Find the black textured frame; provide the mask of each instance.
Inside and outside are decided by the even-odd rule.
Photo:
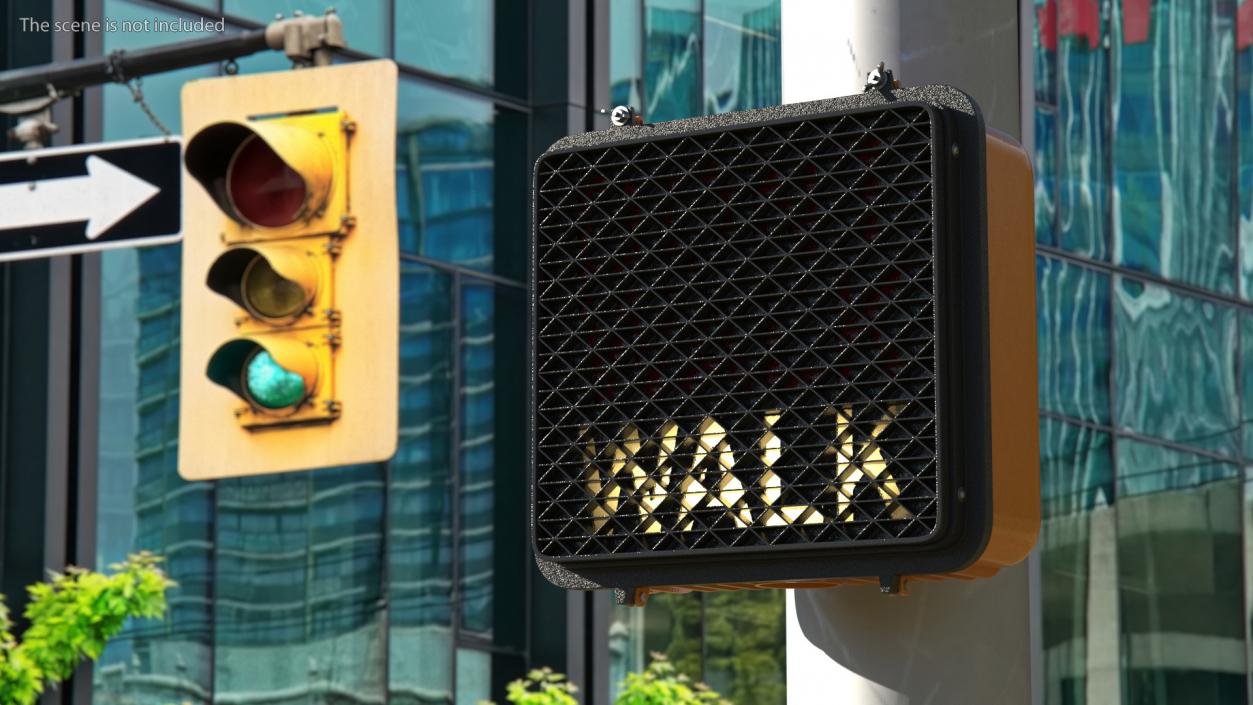
[[[538,563],[547,577],[560,586],[578,588],[778,581],[953,572],[971,564],[983,550],[991,526],[987,377],[986,224],[983,123],[976,104],[964,93],[942,85],[800,104],[572,136],[555,143],[537,162],[533,205],[531,378],[537,392],[532,413],[532,537]],[[933,524],[912,535],[852,540],[821,540],[722,546],[666,546],[665,550],[616,552],[612,549],[572,556],[553,551],[551,531],[541,547],[540,513],[549,507],[539,497],[539,367],[541,323],[538,319],[540,278],[539,177],[546,161],[572,153],[636,146],[661,140],[769,126],[779,129],[806,121],[911,109],[928,112],[931,138],[934,350],[936,392],[934,433],[936,510]]]

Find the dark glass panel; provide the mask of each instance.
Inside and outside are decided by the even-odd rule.
[[[1233,307],[1177,293],[1169,288],[1120,276],[1115,282],[1115,319],[1116,421],[1120,428],[1233,456],[1239,452],[1239,400],[1236,382],[1236,353],[1237,319]]]
[[[780,0],[721,0],[705,4],[703,47],[704,113],[709,114],[776,105],[781,102]]]
[[[1124,702],[1181,704],[1246,703],[1241,520],[1241,486],[1236,465],[1153,445],[1119,438],[1118,562]],[[1122,479],[1128,470],[1135,476]]]
[[[657,122],[694,116],[701,113],[702,57],[701,42],[701,0],[644,0],[645,36],[644,40],[646,105],[643,112],[646,121]]]
[[[1110,275],[1092,269],[1040,255],[1037,259],[1037,290],[1038,364],[1040,403],[1041,409],[1092,422],[1108,423],[1110,416],[1109,384],[1110,364],[1110,328],[1109,313]]]
[[[461,292],[460,402],[461,406],[460,477],[459,499],[461,506],[460,567],[458,592],[461,596],[461,626],[464,630],[492,635],[496,644],[522,648],[525,635],[524,608],[528,545],[522,532],[509,529],[526,525],[524,504],[503,499],[525,496],[525,410],[524,357],[517,352],[526,348],[523,291],[478,283],[464,285]]]
[[[453,337],[451,276],[436,269],[402,260],[400,355],[400,427],[397,452],[391,464],[389,548],[390,631],[389,698],[393,705],[440,705],[452,702],[452,643],[453,497],[451,483],[452,374]]]
[[[1117,194],[1114,217],[1117,263],[1228,294],[1234,292],[1234,244],[1231,215],[1233,88],[1233,19],[1228,3],[1211,0],[1171,1],[1124,3],[1122,21],[1113,23],[1114,37],[1113,175]]]

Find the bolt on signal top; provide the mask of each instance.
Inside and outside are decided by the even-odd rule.
[[[183,125],[189,136],[183,156],[190,185],[185,190],[179,471],[190,479],[258,474],[384,460],[395,450],[397,423],[398,256],[393,181],[396,69],[388,60],[189,82],[183,91]]]
[[[546,577],[573,589],[616,588],[623,603],[640,604],[648,593],[754,587],[809,587],[876,581],[885,592],[900,592],[906,581],[989,576],[1024,557],[1034,543],[1039,521],[1032,180],[1026,152],[1010,138],[987,129],[972,97],[947,85],[903,88],[881,67],[862,95],[648,125],[623,108],[614,111],[614,129],[562,138],[537,160],[534,177],[532,534],[535,556]]]

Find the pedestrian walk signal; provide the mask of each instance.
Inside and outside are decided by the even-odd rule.
[[[539,158],[534,173],[532,530],[537,561],[551,581],[569,588],[613,587],[631,604],[652,592],[876,582],[891,593],[910,580],[985,577],[1027,555],[1039,525],[1032,188],[1030,165],[1020,145],[986,129],[974,100],[956,89],[931,86],[644,126],[631,125],[562,139]]]
[[[397,425],[398,264],[394,190],[396,67],[387,60],[190,82],[183,91],[185,189],[179,470],[188,480],[259,474],[385,460],[395,451]]]

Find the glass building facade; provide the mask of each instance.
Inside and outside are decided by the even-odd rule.
[[[651,122],[774,105],[781,103],[781,0],[610,0],[609,104],[633,104]],[[654,595],[643,609],[614,606],[608,624],[610,693],[625,674],[646,667],[650,653],[664,653],[681,671],[701,679],[734,702],[761,705],[785,705],[785,598],[783,590]]]
[[[1253,456],[1253,369],[1244,346],[1253,346],[1253,211],[1253,2],[1222,0],[1034,0],[1034,61],[1039,368],[1044,523],[1040,543],[1046,703],[1248,703],[1253,587],[1253,491],[1248,474]]]
[[[82,522],[64,560],[104,567],[140,549],[161,554],[176,585],[166,620],[132,623],[53,705],[375,705],[474,705],[489,697],[503,703],[504,684],[539,665],[569,671],[584,689],[588,705],[607,703],[624,673],[643,668],[651,651],[665,652],[685,670],[741,703],[784,704],[783,597],[779,592],[663,597],[643,611],[612,607],[609,594],[569,596],[546,583],[534,568],[525,530],[527,483],[526,295],[530,165],[555,136],[595,126],[585,103],[634,103],[653,121],[774,104],[780,101],[780,0],[615,0],[602,12],[555,14],[546,3],[505,0],[352,0],[337,4],[350,48],[336,62],[389,57],[401,66],[395,159],[401,272],[398,453],[387,463],[209,482],[186,482],[177,475],[181,253],[179,246],[116,250],[74,259],[68,276],[99,309],[80,312],[86,382],[74,382],[86,440],[69,440],[78,472],[68,480]],[[269,51],[226,66],[208,65],[150,76],[139,82],[143,103],[126,86],[108,85],[85,94],[73,137],[80,141],[132,139],[179,132],[179,90],[186,80],[289,69],[289,61]],[[55,0],[50,10],[115,24],[225,18],[227,32],[259,27],[279,13],[321,12],[325,6],[298,0]],[[555,76],[546,49],[551,38],[585,49],[606,94],[579,101],[577,79]],[[196,33],[105,31],[70,49],[83,56],[133,50],[207,36]],[[604,46],[586,45],[594,15]]]
[[[525,495],[525,267],[529,100],[526,76],[496,65],[525,64],[525,4],[517,4],[523,22],[490,4],[363,1],[340,3],[351,52],[338,60],[390,56],[402,65],[396,154],[401,276],[400,425],[397,454],[385,464],[190,484],[177,475],[180,261],[179,246],[106,252],[100,259],[101,332],[95,563],[104,566],[142,548],[163,555],[176,587],[168,620],[133,624],[108,647],[91,674],[91,700],[98,705],[374,703],[421,705],[473,703],[503,696],[503,684],[537,664],[528,606],[533,590],[559,592],[535,582],[523,531],[525,505],[507,500]],[[318,13],[323,6],[297,2],[158,3],[102,0],[100,14],[117,21],[153,18],[227,17],[229,32],[299,9]],[[104,87],[100,128],[107,141],[160,134],[123,86]],[[219,75],[220,67],[207,66],[148,77],[141,87],[159,122],[178,132],[180,84],[190,79]],[[192,38],[185,34],[115,32],[103,35],[104,53]],[[238,61],[240,73],[288,69],[281,54],[267,53]]]

